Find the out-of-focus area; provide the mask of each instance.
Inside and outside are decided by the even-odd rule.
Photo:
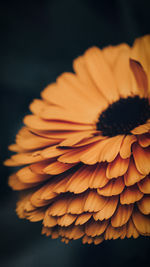
[[[0,100],[1,131],[0,151],[1,163],[10,155],[7,149],[8,145],[14,142],[15,136],[22,125],[22,119],[25,114],[29,113],[28,104],[35,98],[40,97],[40,91],[48,84],[55,81],[56,77],[63,72],[72,71],[72,60],[81,54],[89,47],[95,45],[101,48],[110,44],[114,45],[124,42],[132,44],[134,39],[145,34],[150,33],[149,20],[150,1],[144,0],[140,1],[134,0],[128,0],[124,1],[118,0],[111,1],[101,0],[65,0],[9,1],[1,0],[0,5]],[[0,182],[0,228],[1,232],[0,243],[0,267],[57,267],[106,266],[150,266],[149,257],[149,248],[150,242],[148,238],[141,237],[136,240],[130,239],[110,241],[105,242],[97,246],[91,245],[82,245],[80,240],[65,245],[58,240],[52,240],[40,234],[41,230],[41,223],[32,223],[18,219],[15,213],[15,205],[17,198],[17,194],[10,189],[7,184],[8,176],[15,170],[12,168],[7,168],[1,165]]]

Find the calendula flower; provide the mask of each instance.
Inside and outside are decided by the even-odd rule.
[[[24,121],[25,126],[20,130],[16,137],[16,143],[10,146],[9,149],[18,152],[4,163],[10,166],[23,166],[20,170],[9,177],[9,185],[15,190],[21,191],[20,198],[17,204],[17,213],[20,218],[25,218],[31,221],[42,221],[43,226],[42,233],[53,238],[61,237],[62,241],[67,242],[72,239],[82,238],[83,243],[89,243],[100,244],[103,240],[130,237],[136,238],[140,235],[149,236],[150,232],[150,128],[150,35],[136,40],[131,48],[126,44],[106,47],[102,50],[96,47],[90,48],[81,56],[74,60],[73,65],[75,73],[65,73],[60,76],[55,83],[49,85],[41,94],[41,99],[36,99],[31,103],[30,108],[32,115],[25,116]]]

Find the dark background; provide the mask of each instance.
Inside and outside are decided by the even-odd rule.
[[[134,39],[145,34],[150,33],[149,21],[150,1],[126,0],[127,1],[119,0],[110,1],[102,0],[42,0],[40,1],[1,1],[0,4],[0,76],[0,97],[1,133],[0,156],[2,161],[10,155],[6,147],[13,142],[16,134],[22,123],[22,119],[28,111],[28,106],[32,99],[40,96],[40,91],[49,83],[53,82],[60,73],[72,70],[72,60],[82,53],[90,46],[96,45],[102,48],[110,44],[116,45],[122,42],[126,42],[131,45]],[[149,248],[150,244],[149,239],[145,237],[141,237],[135,240],[130,239],[111,241],[107,241],[98,246],[90,245],[82,245],[80,240],[72,242],[66,245],[57,240],[52,240],[40,234],[41,230],[41,223],[31,223],[27,221],[18,219],[15,213],[15,204],[18,196],[7,185],[7,181],[8,177],[13,170],[2,166],[0,178],[0,230],[1,234],[0,241],[0,266],[5,267],[47,267],[106,266],[150,266],[149,257]]]

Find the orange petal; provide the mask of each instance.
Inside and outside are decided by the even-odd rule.
[[[54,121],[52,120],[59,121],[64,121],[69,122],[89,124],[93,123],[99,112],[99,105],[95,106],[89,101],[85,101],[88,103],[85,103],[84,99],[82,99],[82,95],[80,95],[80,99],[78,100],[78,104],[82,101],[82,113],[81,110],[81,104],[77,107],[76,105],[76,109],[72,105],[70,109],[68,111],[67,106],[62,107],[60,106],[49,105],[43,101],[38,99],[35,99],[30,105],[30,109],[32,113],[36,115],[42,119],[49,120]],[[74,111],[78,110],[78,113]],[[61,96],[58,97],[61,98]],[[92,112],[89,111],[93,110],[92,111]]]
[[[117,58],[118,59],[119,56],[122,51],[130,51],[130,47],[127,44],[123,43],[115,46],[110,45],[106,47],[103,48],[102,51],[105,58],[111,67],[113,71]]]
[[[125,231],[126,233],[126,225],[124,225],[121,227],[114,228],[112,225],[109,225],[106,230],[104,235],[104,239],[107,240],[113,239],[117,239],[122,236]]]
[[[10,162],[11,165],[9,166],[18,166],[32,163],[42,161],[43,159],[40,154],[41,151],[36,151],[36,152],[20,153],[12,156],[11,159],[6,161],[5,164],[5,165],[9,165]]]
[[[44,227],[43,226],[41,234],[45,234],[46,236],[50,236],[52,233],[52,228]]]
[[[111,179],[112,178],[116,177],[121,176],[126,173],[126,172],[128,168],[129,163],[129,159],[123,159],[118,155],[113,162],[109,163],[107,168],[106,173],[107,178]]]
[[[137,83],[139,90],[141,93],[142,97],[147,97],[148,95],[148,81],[147,76],[142,66],[139,61],[138,61],[131,59],[130,60],[130,67],[134,75],[134,77]]]
[[[111,219],[111,225],[114,227],[119,227],[125,224],[129,219],[132,213],[133,207],[132,203],[131,205],[119,205],[115,213]]]
[[[141,148],[136,142],[133,146],[133,155],[135,162],[137,168],[139,172],[145,175],[147,175],[150,171],[150,148]]]
[[[45,149],[41,152],[41,156],[45,159],[48,158],[48,159],[56,157],[60,155],[62,155],[68,151],[69,151],[69,150],[57,148],[57,146],[52,146],[50,147]]]
[[[93,237],[101,235],[105,230],[108,224],[108,221],[104,220],[103,222],[97,221],[97,222],[93,220],[90,220],[90,221],[86,223],[85,228],[85,233],[89,236]]]
[[[79,79],[83,83],[85,87],[83,87],[85,94],[85,90],[87,92],[88,96],[94,100],[99,102],[98,103],[98,104],[101,103],[99,112],[100,112],[106,108],[108,104],[105,98],[101,95],[99,90],[95,85],[93,80],[89,73],[89,71],[86,65],[85,59],[84,56],[81,56],[76,59],[75,59],[73,63],[73,67]]]
[[[102,188],[98,188],[97,191],[99,195],[106,196],[111,196],[120,194],[123,190],[125,185],[124,184],[123,178],[121,177],[120,177],[116,179],[113,179]]]
[[[143,235],[148,235],[149,237],[150,233],[150,217],[148,216],[146,216],[141,213],[137,211],[134,211],[132,215],[132,218],[135,226],[139,233]]]
[[[39,174],[44,174],[44,168],[50,164],[51,163],[55,161],[55,159],[45,159],[44,161],[36,163],[31,164],[29,167],[30,168],[32,172]]]
[[[23,165],[21,164],[23,163],[19,163],[15,161],[11,158],[9,159],[8,159],[3,162],[4,166],[14,167],[19,166]]]
[[[73,65],[73,67],[76,73],[79,80],[82,81],[82,85],[83,83],[85,87],[83,87],[84,91],[84,93],[87,92],[88,96],[94,100],[94,101],[98,101],[98,104],[101,103],[99,112],[100,112],[106,108],[108,104],[104,97],[101,95],[99,90],[95,85],[93,80],[89,73],[89,71],[86,65],[85,59],[84,56],[79,56],[78,58],[74,60]]]
[[[132,219],[131,217],[126,226],[127,230],[126,236],[128,237],[126,238],[132,238],[130,237],[136,238],[140,235],[139,234],[133,223]]]
[[[81,156],[80,158],[81,162],[83,162],[85,164],[96,164],[98,162],[100,151],[101,144],[99,144],[103,141],[98,141],[100,142],[97,142],[88,147]]]
[[[149,120],[144,124],[139,126],[133,129],[131,132],[133,135],[140,135],[145,133],[149,131],[150,129],[150,120]]]
[[[45,168],[44,169],[44,173],[50,174],[52,175],[56,175],[62,173],[76,165],[77,164],[67,164],[56,161],[52,163]]]
[[[98,221],[97,220],[103,221],[102,220],[111,218],[115,211],[117,207],[118,201],[118,195],[117,197],[115,196],[116,197],[111,197],[103,208],[104,209],[102,209],[94,214],[93,216],[94,220]]]
[[[84,211],[87,212],[85,211],[92,212],[96,212],[102,209],[106,204],[108,200],[107,198],[103,197],[98,195],[97,192],[93,191],[90,191],[88,194],[87,198],[84,205]]]
[[[82,145],[82,141],[84,143],[85,138],[91,141],[92,138],[91,137],[94,132],[90,131],[86,132],[87,131],[83,132],[78,132],[73,134],[64,140],[59,144],[59,147],[76,146],[74,145],[79,146],[81,145],[75,145],[78,143],[80,144],[81,143]]]
[[[137,186],[138,185],[132,185],[134,186],[126,187],[124,190],[121,194],[120,197],[120,203],[123,204],[129,204],[134,203],[141,199],[143,197],[143,193],[140,192]]]
[[[91,218],[92,214],[90,213],[84,213],[80,215],[79,215],[76,220],[75,225],[81,225],[85,223]]]
[[[47,227],[53,227],[57,225],[57,217],[50,216],[48,213],[49,212],[46,212],[43,222],[44,226]]]
[[[138,207],[141,212],[146,215],[150,214],[150,196],[144,196],[138,203]]]
[[[55,104],[59,106],[61,106],[69,111],[73,111],[74,115],[75,113],[77,118],[81,119],[81,117],[86,115],[87,114],[90,118],[93,112],[93,115],[97,112],[99,108],[99,104],[97,99],[94,98],[94,96],[90,90],[90,93],[91,97],[88,96],[90,95],[86,92],[87,88],[86,85],[82,83],[78,77],[72,73],[64,73],[58,77],[57,80],[57,89],[51,87],[51,91],[50,93],[51,97],[51,101]],[[90,110],[92,110],[92,111],[90,115]]]
[[[145,194],[150,194],[150,175],[147,176],[142,180],[138,183],[138,186],[141,192]]]
[[[26,150],[30,150],[37,149],[48,146],[49,145],[57,144],[60,141],[56,139],[50,139],[38,136],[29,131],[26,127],[23,127],[19,132],[16,137],[16,141],[19,146]]]
[[[12,174],[9,178],[9,179],[8,183],[10,187],[14,190],[23,190],[28,189],[34,187],[38,185],[38,183],[24,183],[19,180],[16,174]]]
[[[52,202],[52,199],[56,197],[58,195],[52,192],[51,193],[51,194],[48,200],[42,199],[42,197],[41,197],[44,190],[45,190],[45,186],[42,187],[33,193],[30,200],[32,205],[36,207],[40,207],[45,206]]]
[[[95,239],[86,235],[85,234],[82,240],[82,243],[84,244],[88,243],[86,244],[92,244],[94,240]]]
[[[132,75],[133,75],[129,66],[129,64],[130,50],[126,49],[120,51],[119,55],[114,66],[113,71],[115,79],[116,79],[117,87],[119,91],[119,95],[123,98],[127,98],[127,97],[132,95],[136,95],[138,92],[136,84],[132,79]],[[133,81],[135,84],[135,86],[133,86]]]
[[[93,171],[93,166],[86,166],[84,165],[75,172],[69,180],[66,185],[66,191],[75,192],[73,193],[77,194],[81,193],[88,189],[89,185],[89,181]]]
[[[24,119],[24,124],[36,130],[41,130],[54,131],[59,130],[59,131],[63,130],[67,131],[68,130],[94,130],[94,126],[89,124],[80,124],[67,122],[59,121],[50,121],[44,120],[40,118],[35,115],[26,115]]]
[[[84,55],[85,63],[90,74],[90,75],[94,82],[96,86],[99,90],[101,95],[105,97],[104,98],[108,100],[109,103],[111,103],[118,100],[119,96],[117,91],[117,87],[111,70],[104,57],[102,52],[99,48],[95,47],[92,47],[86,51]]]
[[[77,216],[76,215],[68,214],[64,214],[64,215],[57,218],[57,221],[58,225],[67,227],[68,226],[72,224],[75,220]]]
[[[75,145],[75,147],[79,147],[91,144],[96,142],[107,138],[106,136],[99,135],[97,136],[92,136],[89,138],[87,138],[81,141]],[[96,130],[94,133],[93,131],[93,134],[97,134]]]
[[[68,244],[70,240],[64,237],[60,240],[66,244]]]
[[[31,212],[27,215],[27,219],[33,222],[35,222],[43,220],[45,213],[45,209],[41,208],[40,208],[38,209],[37,209]]]
[[[120,154],[121,158],[125,159],[130,157],[131,155],[131,147],[133,143],[137,140],[135,136],[133,135],[127,135],[123,140],[122,145],[121,143]]]
[[[82,240],[82,243],[85,244],[87,243],[88,244],[94,243],[96,245],[100,244],[104,239],[103,236],[97,236],[93,238],[89,236],[85,235],[84,236]]]
[[[147,74],[147,76],[150,70],[149,64],[150,58],[149,45],[150,47],[150,36],[148,35],[146,35],[140,38],[137,38],[134,43],[133,48],[131,50],[132,53],[131,56],[133,58],[136,60],[138,60],[142,65]],[[150,88],[150,80],[148,75],[148,81],[149,85],[148,88]]]
[[[64,174],[61,175],[56,177],[52,177],[52,179],[50,179],[50,181],[44,184],[41,188],[41,199],[48,200],[52,198],[54,194],[55,197],[58,194],[55,192],[55,188],[59,185],[57,184],[61,184],[59,183],[64,180],[65,176]]]
[[[55,182],[54,180],[54,182],[51,190],[56,193],[58,194],[62,193],[67,192],[66,187],[66,185],[70,178],[72,174],[70,174],[66,176],[65,172],[64,174],[60,175],[58,179],[59,180]]]
[[[90,145],[84,148],[84,147],[76,149],[74,149],[68,153],[68,152],[63,156],[59,158],[60,161],[65,162],[71,163],[76,162],[82,161],[85,164],[95,164],[98,160],[99,162],[103,161],[107,161],[110,162],[114,160],[118,153],[120,148],[120,146],[123,136],[116,136],[118,137],[113,137],[108,139],[102,140],[93,144]],[[110,149],[108,154],[108,151],[109,147],[113,144],[113,146],[110,154]]]
[[[59,139],[60,141],[60,142],[65,139],[69,138],[76,133],[78,133],[78,130],[77,132],[75,131],[64,131],[66,130],[62,131],[64,130],[60,131],[54,131],[40,130],[36,130],[31,128],[33,127],[28,128],[35,134],[39,136],[40,136],[51,139]],[[90,133],[94,131],[89,131]]]
[[[89,149],[87,148],[78,148],[76,149],[64,150],[64,153],[61,153],[65,155],[63,155],[58,158],[58,161],[65,163],[76,163],[80,162],[81,155],[82,156],[85,152],[85,151]]]
[[[68,213],[75,214],[80,214],[84,212],[84,206],[85,200],[87,197],[87,192],[86,194],[74,195],[73,196],[70,201],[69,204],[67,211]]]
[[[27,202],[26,202],[24,206],[24,210],[28,212],[32,211],[36,209],[36,207],[31,204],[30,200],[29,198]]]
[[[37,174],[31,171],[30,167],[28,166],[26,167],[25,167],[19,170],[16,174],[21,182],[26,183],[35,183],[42,182],[49,179],[51,177],[50,175],[42,174]]]
[[[30,201],[30,199],[34,191],[35,190],[29,191],[30,190],[26,191],[22,192],[24,191],[22,191],[19,196],[19,201],[17,203],[16,208],[16,212],[20,219],[21,218],[26,218],[26,211],[29,211],[26,208],[27,205],[28,207],[28,204],[32,206],[33,208],[33,206]],[[36,208],[35,206],[32,210],[31,208],[30,211],[35,210]]]
[[[60,121],[75,122],[84,123],[84,120],[82,119],[78,121],[77,122],[78,118],[79,117],[75,116],[76,114],[71,112],[71,110],[68,114],[68,111],[65,109],[59,106],[49,105],[43,101],[38,99],[34,99],[34,100],[30,105],[30,109],[33,114],[41,118],[41,119],[55,121],[59,120]],[[77,117],[77,119],[75,118]]]
[[[59,232],[61,236],[64,236],[69,239],[73,239],[75,240],[81,238],[84,234],[83,227],[81,226],[76,226],[72,225],[68,227],[61,227]]]
[[[97,245],[103,242],[104,239],[103,236],[98,236],[94,238],[94,244]]]
[[[67,94],[72,96],[73,103],[68,103],[68,102],[65,95],[66,103],[71,106],[69,106],[69,111],[73,106],[73,108],[75,107],[74,111],[78,106],[79,104],[83,112],[83,104],[88,104],[88,106],[95,105],[91,107],[94,109],[98,107],[99,109],[99,103],[100,99],[95,98],[96,90],[92,90],[93,88],[94,87],[87,86],[88,82],[86,84],[79,79],[78,75],[75,75],[71,73],[65,73],[58,77],[57,81],[60,86],[60,87],[62,91],[62,86],[66,91],[68,88],[68,90]],[[78,96],[78,102],[77,104],[75,100],[76,100]],[[87,81],[89,77],[86,77]],[[71,87],[72,90],[70,90]],[[87,109],[86,112],[88,112]],[[82,97],[82,102],[81,100]]]
[[[69,152],[66,151],[66,154],[60,157],[59,156],[59,161],[66,163],[75,163],[81,161],[86,164],[95,164],[98,160],[99,162],[103,161],[107,161],[109,162],[113,161],[119,152],[120,147],[123,137],[124,136],[118,136],[103,140],[102,140],[98,142],[91,144],[86,147],[78,148],[74,149]],[[109,149],[111,145],[112,146],[111,152],[111,154]],[[108,152],[109,150],[109,154]]]
[[[140,145],[140,146],[145,147],[146,147],[150,146],[150,134],[148,133],[141,135],[138,136],[138,141]]]
[[[20,153],[27,152],[25,150],[16,144],[12,144],[8,146],[8,149],[11,151]]]
[[[118,154],[120,150],[120,147],[124,137],[124,135],[117,135],[119,136],[112,137],[105,140],[103,140],[101,141],[99,149],[100,149],[100,153],[99,162],[104,161],[111,162],[115,159]]]
[[[142,179],[143,179],[145,175],[142,175],[137,169],[134,162],[133,158],[131,158],[130,161],[129,167],[125,175],[124,176],[124,181],[126,186],[130,186],[136,183]]]
[[[58,238],[60,236],[59,233],[58,228],[54,229],[56,230],[53,229],[51,233],[51,238],[54,239]]]
[[[65,214],[66,214],[68,206],[68,199],[64,197],[64,198],[59,199],[52,203],[50,207],[48,209],[48,214],[54,216],[61,216]]]
[[[95,170],[93,170],[93,172],[89,181],[89,188],[94,189],[95,187],[95,189],[103,187],[109,182],[109,179],[107,179],[106,174],[106,165],[107,167],[106,163],[97,163],[99,164],[95,165]]]

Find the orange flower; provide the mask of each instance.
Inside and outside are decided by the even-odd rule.
[[[34,100],[29,107],[33,115],[27,115],[24,119],[25,126],[17,133],[16,144],[11,145],[8,149],[18,152],[4,163],[10,166],[25,166],[9,177],[9,185],[15,190],[21,191],[20,199],[17,204],[17,213],[20,218],[25,218],[31,221],[42,221],[43,226],[42,233],[53,238],[61,237],[62,241],[67,242],[72,239],[82,238],[83,243],[91,243],[98,244],[104,240],[131,237],[136,238],[140,235],[150,236],[150,124],[150,35],[136,40],[132,48],[124,43],[115,47],[109,46],[101,50],[96,47],[89,48],[83,56],[78,57],[73,64],[75,74],[65,73],[60,76],[55,83],[49,85],[41,94],[42,100]]]

